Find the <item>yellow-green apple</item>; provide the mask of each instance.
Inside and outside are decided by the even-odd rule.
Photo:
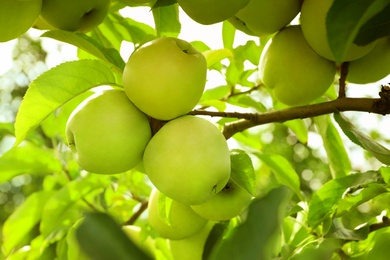
[[[243,22],[250,31],[254,33],[258,36],[263,36],[272,34],[278,31],[283,28],[287,25],[297,16],[300,11],[302,0],[275,0],[271,1],[267,0],[250,0],[249,4],[241,10],[236,13],[235,17]],[[240,29],[239,26],[235,28]]]
[[[301,10],[300,21],[302,28],[303,33],[305,38],[309,44],[317,53],[326,58],[335,61],[334,56],[329,46],[326,28],[326,15],[333,3],[333,0],[304,0]],[[342,61],[349,61],[357,59],[367,54],[375,45],[375,43],[372,43],[365,46],[359,46],[355,44],[352,44],[345,54]]]
[[[204,203],[199,205],[192,205],[191,207],[196,213],[205,218],[210,220],[217,221],[225,221],[237,216],[242,213],[245,208],[249,205],[251,200],[253,196],[243,188],[237,184],[231,179],[226,186],[218,193]]]
[[[167,123],[152,137],[145,150],[143,160],[146,173],[150,180],[156,188],[169,197],[173,199],[189,205],[194,205],[203,203],[220,191],[227,183],[230,177],[230,158],[228,146],[224,137],[218,128],[212,123],[206,119],[194,116],[187,115],[172,120]]]
[[[172,254],[174,260],[202,260],[202,257],[206,241],[215,222],[209,221],[200,231],[193,235],[187,238],[180,240],[168,240],[168,244]]]
[[[99,25],[105,18],[109,10],[111,0],[69,0],[65,1],[61,0],[43,0],[42,5],[41,15],[44,20],[55,28],[63,30],[87,32]]]
[[[231,17],[248,4],[250,0],[199,0],[195,1],[191,0],[177,0],[178,4],[189,17],[198,23],[206,25],[218,23],[223,21]]]
[[[352,83],[359,84],[364,84],[376,82],[384,78],[390,74],[390,37],[385,37],[387,38],[380,39],[372,50],[367,54],[359,59],[351,61],[349,64],[349,71],[347,75],[347,81]]]
[[[187,41],[172,37],[162,37],[149,42],[137,49],[129,58],[123,73],[123,80],[125,91],[129,98],[141,111],[154,118],[162,120],[169,120],[185,114],[192,110],[196,105],[200,99],[205,87],[207,69],[207,65],[205,57]]]
[[[154,239],[150,236],[143,237],[142,231],[141,227],[133,225],[126,225],[122,227],[122,229],[135,245],[137,246],[143,251],[151,257],[154,258],[155,256],[155,249],[156,251],[155,243]]]
[[[67,122],[66,129],[66,133],[69,145],[71,149],[74,153],[79,164],[82,168],[93,173],[108,174],[112,174],[124,172],[133,168],[141,161],[144,150],[151,137],[151,130],[147,116],[137,109],[131,102],[123,91],[114,89],[100,91],[94,94],[81,103],[72,113]]]
[[[307,104],[318,98],[324,94],[334,81],[336,70],[336,66],[334,62],[324,58],[311,49],[303,36],[301,28],[298,24],[287,27],[276,34],[266,45],[261,55],[259,65],[260,77],[265,86],[273,90],[275,97],[281,102],[291,106]]]
[[[16,38],[20,36],[27,31],[32,27],[39,15],[41,10],[42,0],[0,0],[0,42],[5,42]]]
[[[206,224],[207,220],[203,218],[194,212],[189,205],[173,200],[162,193],[158,189],[154,188],[150,194],[148,208],[148,220],[149,224],[161,237],[171,239],[183,239],[192,235],[200,231]]]

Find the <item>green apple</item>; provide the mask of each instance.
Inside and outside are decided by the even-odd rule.
[[[351,61],[349,64],[349,71],[347,77],[347,81],[352,83],[359,84],[366,84],[376,82],[384,78],[390,74],[390,37],[385,37],[387,38],[380,39],[372,50],[367,54],[359,59]]]
[[[189,205],[173,200],[168,197],[157,189],[155,187],[150,194],[148,208],[148,220],[149,224],[161,237],[174,240],[179,239],[183,239],[192,235],[200,231],[206,224],[207,220],[203,218],[194,212]]]
[[[135,245],[137,246],[147,254],[151,257],[154,258],[156,249],[154,240],[151,236],[143,237],[142,231],[141,227],[133,225],[126,225],[122,227],[122,229]]]
[[[206,25],[218,23],[223,21],[231,17],[248,4],[249,0],[193,0],[177,0],[178,4],[189,17],[198,23]]]
[[[108,13],[111,1],[112,0],[69,0],[65,1],[61,0],[43,0],[42,5],[41,15],[43,19],[52,26],[58,29],[70,31],[75,31],[88,32],[100,24],[105,18]]]
[[[146,148],[143,159],[145,171],[150,180],[154,185],[158,189],[169,197],[180,202],[191,205],[202,204],[221,190],[227,183],[230,177],[230,156],[228,147],[225,138],[217,127],[208,120],[193,116],[187,115],[172,120],[165,124],[152,138]]]
[[[235,17],[240,20],[245,24],[247,28],[258,36],[263,36],[272,34],[278,31],[286,26],[297,16],[300,11],[302,0],[275,0],[271,1],[267,0],[250,0],[249,4],[241,10],[236,13]],[[237,29],[241,29],[238,26]]]
[[[168,240],[168,244],[172,254],[174,260],[202,260],[202,257],[206,241],[215,223],[210,221],[200,231],[193,235],[187,238],[180,240]]]
[[[41,10],[42,0],[0,0],[0,42],[5,42],[16,38],[20,36],[26,32],[31,28],[39,15]]]
[[[98,92],[85,100],[73,111],[68,120],[66,126],[66,133],[69,145],[71,149],[74,153],[79,164],[82,168],[90,172],[104,174],[111,174],[124,172],[131,169],[141,162],[143,153],[146,146],[151,137],[151,131],[148,118],[132,104],[123,91],[114,89]]]
[[[332,4],[334,0],[305,0],[302,5],[300,19],[301,24],[303,33],[305,38],[309,44],[317,53],[326,58],[335,61],[334,56],[329,46],[328,41],[326,29],[326,15]],[[365,46],[359,46],[353,43],[351,46],[346,52],[342,61],[349,61],[357,59],[367,54],[375,45],[375,43],[372,43]]]
[[[310,47],[303,36],[300,25],[292,25],[280,31],[267,43],[261,55],[259,66],[260,77],[265,86],[273,90],[275,97],[281,102],[291,106],[307,104],[318,98],[324,94],[334,81],[336,72],[336,66],[334,62],[326,59],[315,52]]]
[[[130,57],[125,67],[123,74],[123,80],[125,91],[129,98],[141,111],[154,118],[162,120],[169,120],[185,114],[192,110],[196,105],[202,96],[205,86],[207,70],[207,65],[205,57],[189,43],[183,40],[172,37],[162,37],[154,40],[145,44],[136,50]]]
[[[245,208],[249,205],[251,200],[253,196],[249,193],[243,188],[237,184],[231,179],[227,184],[221,191],[204,203],[199,205],[192,205],[191,208],[198,214],[204,218],[215,221],[225,221],[237,216],[242,213]]]

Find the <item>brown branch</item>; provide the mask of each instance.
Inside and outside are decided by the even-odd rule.
[[[140,206],[138,210],[132,215],[130,219],[125,222],[124,225],[133,225],[135,222],[146,209],[147,209],[148,205],[148,201],[144,201],[140,203]]]
[[[346,96],[346,78],[348,74],[349,70],[349,62],[345,62],[341,64],[341,67],[339,81],[339,98],[345,98]]]

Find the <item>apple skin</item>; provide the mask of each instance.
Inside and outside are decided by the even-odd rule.
[[[193,0],[177,0],[178,4],[189,17],[198,23],[205,25],[215,24],[216,23],[221,22],[231,17],[240,10],[249,4],[249,0]]]
[[[61,0],[43,0],[42,5],[41,15],[44,20],[52,26],[58,29],[70,31],[75,31],[86,32],[90,31],[101,23],[105,18],[108,13],[111,1],[112,0],[85,0],[81,1],[77,0],[69,0],[65,1]]]
[[[277,33],[266,45],[261,55],[259,66],[260,78],[266,87],[272,89],[275,96],[279,101],[287,105],[294,106],[307,104],[323,95],[332,84],[334,80],[336,72],[336,67],[335,63],[322,57],[312,50],[303,36],[301,29],[299,25],[294,25],[285,28]]]
[[[212,229],[216,222],[209,221],[200,231],[193,235],[187,238],[180,240],[168,240],[168,244],[170,248],[173,258],[173,260],[202,260],[202,257],[205,243]]]
[[[33,25],[40,13],[42,4],[42,0],[0,0],[0,38],[0,42],[6,42],[13,39],[17,38],[29,30]]]
[[[348,73],[346,78],[348,82],[358,84],[364,84],[373,83],[378,81],[384,78],[390,74],[390,37],[385,37],[387,38],[380,39],[372,50],[367,54],[359,59],[351,61],[349,64]]]
[[[122,229],[135,245],[137,246],[144,252],[152,258],[156,257],[155,256],[155,249],[156,251],[155,241],[151,236],[147,236],[144,240],[144,238],[142,238],[141,230],[142,231],[141,227],[133,225],[126,225],[122,227]]]
[[[203,203],[221,190],[226,184],[230,177],[230,153],[225,138],[216,126],[208,120],[194,116],[186,115],[170,121],[163,126],[152,138],[146,148],[143,159],[145,171],[150,180],[154,185],[158,189],[169,197],[173,199],[189,205],[194,205]]]
[[[326,28],[326,15],[332,4],[334,0],[304,0],[301,10],[300,21],[305,38],[309,44],[317,53],[326,58],[330,60],[335,61],[335,59],[331,50],[328,43]],[[346,51],[345,55],[342,61],[351,61],[360,58],[368,53],[375,45],[375,43],[371,43],[365,46],[359,46],[353,43],[350,48]]]
[[[131,169],[141,162],[143,153],[146,146],[151,137],[151,131],[148,118],[132,104],[123,91],[113,89],[94,94],[81,103],[72,113],[67,122],[66,129],[66,133],[69,145],[75,156],[77,161],[82,168],[90,172],[102,174],[112,174],[124,172]]]
[[[173,200],[170,209],[171,210],[169,214],[170,218],[170,223],[166,222],[169,221],[164,219],[160,216],[159,209],[159,202],[164,203],[160,196],[166,196],[161,193],[158,189],[154,188],[151,193],[149,198],[148,211],[148,220],[149,224],[161,237],[174,240],[183,239],[192,235],[200,231],[206,224],[207,220],[203,218],[194,212],[189,205]]]
[[[170,120],[179,116],[186,114],[194,108],[199,101],[203,93],[206,81],[207,65],[205,57],[189,43],[183,40],[172,37],[162,37],[154,40],[145,44],[136,50],[130,57],[124,69],[123,76],[124,89],[129,98],[141,111],[154,118],[161,120]]]
[[[218,221],[225,221],[237,216],[242,213],[245,208],[249,205],[251,201],[253,196],[249,193],[243,188],[238,185],[231,179],[228,183],[221,191],[204,203],[199,205],[192,205],[191,208],[198,214],[202,217],[209,220]]]
[[[235,17],[243,22],[251,32],[255,33],[258,36],[263,36],[270,35],[278,31],[286,26],[297,16],[300,11],[300,8],[302,4],[302,0],[275,0],[271,1],[267,0],[251,0],[247,6],[235,14]]]

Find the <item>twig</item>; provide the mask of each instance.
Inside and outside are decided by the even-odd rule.
[[[133,214],[129,220],[124,223],[124,225],[133,225],[135,222],[146,209],[147,209],[148,205],[148,201],[144,201],[140,203],[140,206],[138,210]]]
[[[346,96],[346,78],[348,74],[349,68],[349,62],[345,62],[341,64],[341,68],[339,80],[339,98],[345,98]]]

